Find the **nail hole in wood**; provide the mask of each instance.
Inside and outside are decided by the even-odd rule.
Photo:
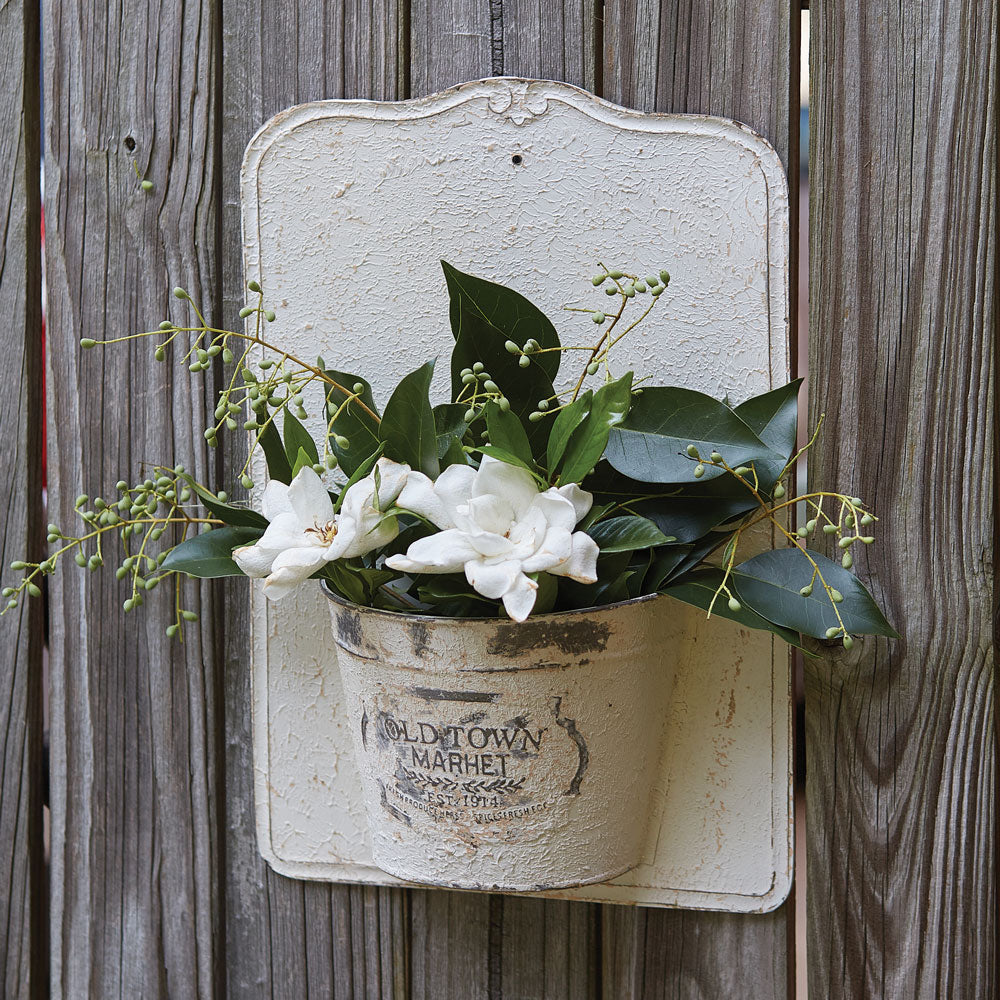
[[[127,151],[130,152],[135,151],[136,143],[133,137],[130,135],[125,137],[124,141],[124,145]]]

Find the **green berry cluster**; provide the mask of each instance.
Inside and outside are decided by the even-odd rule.
[[[460,370],[462,388],[454,401],[467,405],[463,420],[468,424],[473,423],[481,414],[487,402],[496,402],[502,411],[507,412],[510,408],[510,403],[481,361],[477,361],[470,367]],[[507,341],[507,349],[511,354],[520,349],[510,341]],[[528,360],[525,354],[523,360]],[[529,342],[536,344],[534,340]],[[511,350],[512,345],[515,350]]]

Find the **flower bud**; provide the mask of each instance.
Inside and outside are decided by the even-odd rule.
[[[853,562],[853,557],[849,551],[844,554],[842,558],[842,564],[843,568],[848,569],[852,568]]]
[[[613,279],[617,280],[623,278],[623,272],[619,270],[609,270],[609,276]]]
[[[164,362],[166,355],[166,351],[162,346],[158,346],[154,352],[154,359],[158,362]]]
[[[689,444],[686,449],[686,453],[693,458],[699,458],[699,451],[697,447],[693,444]]]
[[[234,356],[232,351],[227,347],[222,350],[222,359],[225,364],[231,364],[234,360]]]
[[[728,601],[728,606],[731,611],[736,612],[740,611],[742,608],[742,606],[738,600],[734,597],[730,597]]]
[[[670,281],[670,274],[665,270],[661,270],[659,276],[662,283],[665,287]]]
[[[85,554],[81,551],[77,551],[74,557],[75,562],[78,566],[82,567],[86,566],[87,562],[87,558]]]
[[[154,187],[153,182],[147,179],[145,179],[141,182],[140,186],[143,191],[148,193],[152,191]]]
[[[463,418],[466,423],[470,423],[474,420],[476,415],[474,409],[470,408],[471,409],[466,410]]]
[[[239,316],[242,320],[249,316],[255,311],[253,307],[249,306],[245,306],[239,310]]]
[[[174,638],[178,634],[179,628],[177,624],[172,624],[166,627],[166,635],[170,638]]]
[[[841,632],[841,628],[832,626],[827,629],[825,635],[827,639],[831,639],[837,635]]]
[[[538,422],[545,415],[541,412],[537,411],[532,411],[528,417],[529,421],[534,422]]]
[[[862,536],[861,539],[862,543],[867,545],[874,543],[875,539],[874,536]]]
[[[264,312],[264,316],[268,323],[273,323],[276,319],[276,313],[272,310],[267,310]]]
[[[816,527],[816,519],[809,519],[806,524],[806,529],[808,533],[812,533]]]
[[[245,472],[240,479],[241,485],[246,489],[251,489],[253,486],[253,481],[251,477]]]
[[[500,391],[498,386],[493,380],[489,379],[484,382],[483,389],[487,392],[494,393]]]
[[[520,367],[525,368],[530,364],[530,360],[527,356],[523,354],[520,358],[518,363]]]
[[[606,319],[605,313],[597,311],[592,314],[592,319],[594,323],[599,325],[604,323]]]
[[[181,612],[181,616],[185,621],[194,622],[198,621],[198,614],[192,611],[186,610]]]
[[[773,495],[775,499],[779,499],[783,498],[786,494],[786,490],[783,484],[779,483],[774,487]]]
[[[261,287],[256,280],[251,280],[247,286],[250,291],[257,293],[261,292]]]
[[[618,290],[616,286],[612,285],[605,288],[605,294],[609,296],[613,296],[617,294]]]
[[[179,286],[178,286],[173,289],[173,295],[177,298],[183,300],[190,298],[185,289]]]
[[[350,447],[350,441],[346,436],[340,435],[335,435],[334,440],[338,448],[342,450],[348,450]]]
[[[11,570],[16,571],[22,571],[27,568],[27,564],[21,560],[16,560],[11,563]]]
[[[843,594],[838,590],[831,587],[829,595],[832,601],[838,604],[843,602],[844,598]]]
[[[159,329],[165,331],[169,331],[175,329],[174,325],[171,321],[165,320],[159,324]]]
[[[509,399],[505,397],[501,397],[498,402],[501,411],[505,412],[509,412],[510,408],[510,403]]]
[[[645,283],[641,280],[636,282],[633,286],[636,292],[640,293],[644,293],[647,291],[647,287]]]
[[[843,645],[846,650],[851,650],[854,645],[854,641],[853,637],[849,635],[845,635],[843,639]]]
[[[81,348],[88,349],[93,348],[97,344],[96,340],[89,338],[83,338],[80,342]]]
[[[811,596],[813,592],[813,587],[811,583],[809,585],[802,587],[799,592],[802,597],[807,597]]]
[[[27,591],[31,597],[41,597],[41,591],[39,587],[33,582],[29,582],[26,586]]]
[[[506,351],[511,354],[519,354],[520,350],[519,346],[511,340],[507,340],[504,345]]]
[[[589,363],[586,370],[588,375],[596,374],[600,367],[599,362],[596,361]]]
[[[827,534],[833,534],[837,533],[839,529],[837,525],[830,523],[826,523],[828,524],[823,525],[823,532]]]
[[[710,458],[713,463],[718,463],[722,462],[722,455],[716,451],[711,451]]]
[[[855,536],[846,536],[839,539],[838,546],[843,549],[847,549],[852,545],[855,540]]]
[[[734,470],[734,474],[739,477],[745,476],[750,473],[751,469],[746,466],[740,466]]]
[[[701,478],[704,474],[705,470],[705,466],[700,463],[696,465],[693,472],[694,478]]]
[[[476,374],[482,373],[485,369],[485,365],[481,362],[476,362],[472,367],[472,371]]]
[[[470,372],[462,377],[462,382],[467,385],[475,383],[477,380],[473,373]]]
[[[598,287],[604,283],[608,276],[607,274],[602,274],[596,275],[591,279],[593,287]]]

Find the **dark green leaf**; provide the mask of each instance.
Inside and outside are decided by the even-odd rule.
[[[311,467],[315,464],[312,460],[310,455],[304,449],[300,447],[292,470],[293,478],[305,467]]]
[[[190,475],[182,474],[179,478],[186,482],[209,512],[222,520],[227,524],[232,526],[258,528],[265,529],[268,524],[267,519],[261,514],[249,508],[232,506],[220,500],[216,496],[199,484]]]
[[[660,592],[707,612],[723,579],[723,571],[715,567],[709,567],[691,573],[679,582],[663,588]],[[750,628],[772,632],[788,644],[802,650],[808,655],[814,655],[805,649],[797,632],[767,620],[745,605],[738,611],[732,611],[728,605],[728,597],[721,593],[712,606],[712,615],[728,619]]]
[[[588,533],[597,543],[602,553],[619,552],[631,552],[640,549],[669,544],[670,539],[659,530],[654,523],[644,517],[625,515],[598,522],[588,529]]]
[[[526,462],[512,453],[492,445],[488,444],[476,449],[483,454],[490,456],[508,464],[523,468],[530,472],[536,479],[541,480],[537,471],[531,463]]]
[[[799,378],[786,385],[749,399],[735,407],[734,411],[766,445],[786,460],[792,456],[796,446],[798,407],[798,395],[803,379]]]
[[[292,477],[291,466],[272,418],[258,433],[257,442],[264,453],[267,467],[268,477],[287,484],[291,482]]]
[[[367,381],[354,374],[327,369],[326,374],[338,383],[341,388],[327,385],[326,406],[328,422],[336,414],[331,426],[330,447],[347,475],[351,475],[357,467],[373,454],[379,447],[378,421],[373,414],[377,414],[371,388]],[[349,442],[349,447],[345,449],[337,445],[333,435],[345,437]],[[350,399],[356,384],[361,384],[362,390],[358,397]]]
[[[317,447],[311,436],[299,420],[286,408],[283,414],[283,434],[285,454],[294,476],[296,463],[299,451],[304,451],[310,460],[309,465],[318,462],[318,452]]]
[[[612,429],[623,422],[630,410],[632,373],[628,372],[625,376],[602,387],[594,393],[589,413],[572,433],[560,466],[559,481],[563,483],[579,482],[594,468],[604,452]]]
[[[524,368],[519,367],[519,356],[508,353],[504,345],[509,339],[522,347],[529,339],[536,339],[543,349],[559,348],[559,340],[554,327],[541,311],[517,292],[498,284],[461,272],[442,260],[450,298],[450,321],[456,344],[451,359],[452,399],[458,399],[463,388],[461,371],[481,362],[509,401],[513,412],[524,423],[539,401],[553,396],[552,383],[558,369],[560,352],[556,350],[531,355],[530,364]],[[545,445],[545,429],[538,424],[529,425],[528,434],[535,454],[540,454]]]
[[[339,595],[347,600],[359,605],[364,605],[368,599],[363,582],[354,569],[338,559],[325,564],[314,576],[326,580]]]
[[[546,452],[546,461],[548,472],[552,477],[559,462],[563,456],[572,434],[589,413],[594,393],[589,390],[561,409],[553,422],[549,435]]]
[[[830,600],[818,579],[813,582],[813,568],[806,556],[797,546],[765,552],[738,565],[733,572],[734,589],[742,602],[770,621],[817,638],[825,638],[828,628],[840,628]],[[848,633],[899,637],[885,618],[868,591],[855,575],[818,552],[807,550],[829,586],[839,591],[845,599],[837,606]],[[804,598],[799,591],[812,583],[812,595]]]
[[[181,543],[169,552],[161,567],[163,571],[178,572],[201,578],[215,578],[244,575],[232,559],[232,552],[235,548],[252,544],[263,535],[262,528],[225,526],[201,533]]]
[[[679,387],[647,387],[634,401],[626,419],[611,432],[605,457],[613,467],[628,477],[648,483],[679,483],[696,481],[694,475],[697,462],[687,454],[688,446],[694,444],[704,459],[717,450],[731,467],[768,462],[781,461],[781,457],[766,446],[743,420],[722,403],[702,393]],[[726,473],[707,466],[702,479],[707,480]]]
[[[523,464],[530,465],[533,458],[527,435],[518,417],[510,410],[504,412],[495,401],[489,401],[485,408],[487,429],[490,444],[520,459]]]
[[[464,415],[467,409],[464,404],[452,403],[434,405],[433,411],[437,441],[437,451],[439,459],[444,459],[452,450],[456,442],[460,449],[462,440],[468,428]]]
[[[386,406],[379,428],[379,439],[385,443],[385,452],[388,458],[405,463],[434,479],[439,474],[439,465],[434,415],[428,396],[434,368],[433,359],[405,376],[395,389]]]

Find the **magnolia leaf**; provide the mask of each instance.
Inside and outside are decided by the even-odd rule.
[[[407,464],[435,479],[440,468],[437,450],[437,441],[434,415],[428,396],[434,365],[432,359],[404,377],[397,386],[387,404],[379,428],[379,439],[385,443],[385,453],[390,459]]]
[[[750,628],[772,632],[788,644],[802,650],[808,655],[814,655],[802,645],[799,634],[793,630],[774,623],[761,616],[745,605],[735,611],[730,608],[727,596],[723,593],[715,597],[724,576],[723,571],[715,567],[708,567],[691,573],[681,581],[662,588],[660,592],[705,611],[712,607],[712,615],[728,619]]]
[[[327,384],[326,401],[327,420],[331,421],[329,445],[346,475],[351,475],[359,465],[378,449],[380,440],[378,430],[379,422],[371,388],[367,381],[354,374],[329,369],[325,374],[337,382],[341,389]],[[349,443],[347,448],[343,448],[335,441],[338,436],[346,439]],[[361,391],[354,397],[354,387],[361,385]]]
[[[257,434],[256,441],[264,453],[267,469],[268,478],[277,480],[286,484],[290,484],[292,477],[291,466],[272,418],[262,428]]]
[[[546,466],[551,477],[557,466],[564,454],[572,434],[589,413],[594,393],[589,390],[582,395],[559,410],[550,430],[546,451]]]
[[[697,460],[689,455],[687,449],[693,444],[705,461],[714,452],[719,452],[731,467],[778,461],[783,459],[766,446],[747,424],[725,405],[705,394],[681,387],[646,387],[633,403],[625,420],[611,431],[605,456],[613,467],[630,478],[649,483],[679,483],[696,481]],[[707,480],[727,473],[705,465],[702,478]]]
[[[308,464],[315,464],[319,460],[317,447],[311,436],[299,420],[286,408],[283,413],[283,434],[285,454],[294,476],[296,463],[299,451],[303,450],[311,460]]]
[[[742,602],[770,621],[817,638],[825,638],[828,628],[841,628],[830,599],[818,578],[813,580],[814,568],[805,554],[798,546],[765,552],[738,565],[733,571],[733,588]],[[828,585],[841,593],[844,599],[837,607],[848,633],[880,635],[895,638],[899,636],[885,618],[868,591],[855,575],[818,552],[807,550]],[[799,591],[812,585],[810,596],[803,596]]]
[[[522,464],[530,465],[532,458],[531,448],[524,428],[517,416],[510,410],[505,411],[494,401],[489,401],[485,408],[487,429],[490,444],[520,459]]]
[[[443,461],[447,455],[454,453],[453,448],[457,444],[460,452],[462,440],[469,426],[463,417],[467,409],[464,404],[452,403],[445,403],[433,407],[438,458]],[[442,468],[455,463],[442,461]]]
[[[653,522],[643,517],[631,515],[625,515],[598,522],[590,527],[587,532],[597,543],[602,553],[621,552],[631,552],[641,549],[669,544],[671,539],[664,535]]]
[[[452,331],[456,341],[451,360],[452,398],[457,400],[464,387],[461,372],[479,361],[510,403],[512,411],[524,424],[540,400],[553,396],[552,382],[558,370],[560,354],[558,336],[552,324],[543,313],[523,296],[509,288],[463,273],[442,260],[450,298],[450,316]],[[532,353],[526,367],[519,366],[521,355],[509,353],[505,346],[508,340],[522,347],[533,338],[546,353]],[[544,428],[531,424],[527,432],[536,455],[545,447]]]
[[[311,468],[315,463],[311,460],[311,456],[304,449],[300,447],[292,470],[293,478],[300,472],[302,468],[307,467]]]
[[[170,550],[161,566],[161,570],[183,573],[198,578],[217,578],[244,575],[232,558],[232,553],[235,548],[252,544],[263,535],[263,528],[225,526],[204,532],[186,540]]]
[[[269,522],[263,515],[251,509],[229,505],[221,500],[194,480],[190,475],[182,474],[179,478],[183,479],[198,497],[207,510],[230,526],[258,528],[265,529]]]
[[[478,449],[482,454],[490,456],[508,464],[520,467],[531,473],[537,481],[541,479],[533,465],[507,450],[487,443]]]
[[[781,387],[751,398],[735,407],[734,411],[767,446],[788,460],[794,453],[796,446],[798,415],[798,395],[803,379],[799,378]]]
[[[631,402],[632,373],[628,372],[621,378],[605,385],[594,393],[589,413],[573,432],[566,447],[559,474],[559,481],[565,483],[579,482],[597,465],[607,445],[612,428],[622,423],[628,413]]]

